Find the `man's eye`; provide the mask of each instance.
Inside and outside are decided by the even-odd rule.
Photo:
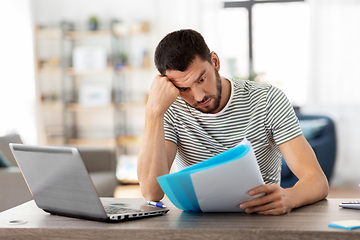
[[[205,81],[205,77],[204,77],[198,81],[200,83],[204,81]]]

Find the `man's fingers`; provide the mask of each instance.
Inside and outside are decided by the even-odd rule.
[[[251,213],[256,212],[258,213],[269,214],[272,212],[276,212],[276,214],[283,214],[286,212],[283,203],[280,201],[276,201],[274,202],[270,202],[266,204],[258,206],[252,207],[247,208],[245,209],[246,213]]]
[[[242,209],[251,208],[251,207],[264,205],[268,203],[272,202],[276,199],[275,198],[273,195],[269,194],[270,195],[264,195],[266,196],[256,198],[240,204],[240,208]]]
[[[270,202],[270,203],[264,205],[253,207],[246,208],[245,211],[247,213],[259,212],[263,212],[267,211],[271,209],[273,209],[277,206],[276,205],[274,202]]]
[[[255,198],[251,200],[240,204],[240,208],[245,210],[248,213],[253,213],[255,212],[261,214],[270,214],[277,215],[286,213],[288,211],[283,194],[284,192],[281,187],[275,184],[265,185],[253,189],[249,191],[249,195],[254,196],[261,193],[265,193],[265,196]]]
[[[250,190],[248,193],[251,197],[252,196],[263,193],[268,194],[274,191],[274,188],[278,185],[274,184],[269,184],[271,185],[263,185]]]

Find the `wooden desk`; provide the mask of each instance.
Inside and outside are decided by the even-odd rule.
[[[0,239],[110,239],[205,239],[209,240],[214,239],[324,239],[328,240],[335,239],[360,239],[360,228],[352,231],[327,227],[329,223],[333,221],[356,219],[360,219],[360,210],[340,209],[337,204],[354,199],[327,199],[311,205],[294,210],[286,215],[278,216],[265,216],[253,214],[237,213],[202,213],[184,212],[174,207],[168,200],[163,202],[171,209],[166,215],[140,219],[125,222],[113,223],[105,223],[50,215],[37,208],[33,200],[0,213]],[[27,223],[20,225],[11,225],[7,223],[12,220],[26,220]],[[144,203],[144,199],[120,199],[124,202]]]

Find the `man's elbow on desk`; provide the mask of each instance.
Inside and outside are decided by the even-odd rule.
[[[324,199],[328,196],[329,192],[329,184],[327,178],[324,176],[322,179],[322,186],[319,187],[322,189],[322,199]]]
[[[159,188],[159,189],[150,188],[147,186],[143,186],[145,185],[140,183],[140,189],[143,196],[147,201],[153,201],[157,202],[164,198],[164,192],[162,191],[160,187]]]
[[[321,174],[315,174],[310,177],[306,178],[301,181],[298,181],[291,189],[295,190],[296,191],[295,195],[298,202],[296,203],[295,208],[303,206],[309,204],[311,204],[324,199],[328,196],[329,190],[329,186],[328,181],[325,175],[323,173]]]

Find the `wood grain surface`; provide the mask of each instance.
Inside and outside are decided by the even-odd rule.
[[[353,231],[327,227],[329,223],[333,221],[356,219],[360,219],[360,211],[339,208],[338,204],[345,201],[349,201],[354,199],[327,199],[311,205],[296,209],[287,214],[280,216],[264,216],[255,214],[235,213],[210,213],[184,212],[176,208],[167,200],[162,201],[171,209],[166,215],[114,223],[106,223],[51,215],[44,212],[32,201],[0,213],[0,239],[111,239],[204,239],[208,240],[215,239],[329,239],[360,239],[360,228]],[[145,204],[145,199],[116,199],[106,198],[106,202],[118,201],[139,204]],[[28,223],[16,225],[7,223],[13,220],[23,220]]]

